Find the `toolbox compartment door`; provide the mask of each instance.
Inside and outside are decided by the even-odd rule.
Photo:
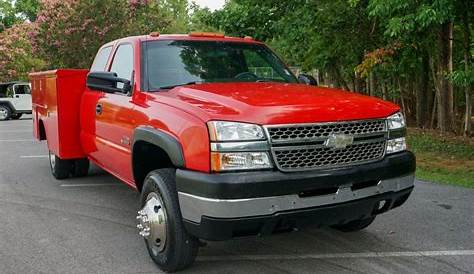
[[[34,73],[29,75],[32,86],[33,118],[34,126],[34,136],[40,141],[43,125],[49,150],[62,159],[70,159],[86,157],[80,141],[80,108],[82,96],[85,89],[88,70],[64,69]]]

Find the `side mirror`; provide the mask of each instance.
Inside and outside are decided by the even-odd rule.
[[[116,73],[112,72],[90,72],[87,77],[86,83],[87,87],[93,90],[97,90],[102,91],[108,93],[122,93],[126,94],[130,93],[131,89],[131,82],[128,80],[123,78],[119,78]],[[119,82],[124,84],[122,88],[117,87]]]
[[[312,76],[307,74],[300,74],[298,77],[298,81],[303,84],[315,86],[319,85],[318,84],[317,80]]]

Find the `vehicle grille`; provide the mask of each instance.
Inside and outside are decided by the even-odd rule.
[[[385,120],[369,120],[367,121],[358,121],[335,123],[331,123],[307,125],[296,125],[277,127],[269,127],[267,128],[270,139],[273,143],[274,142],[303,141],[316,138],[327,137],[333,134],[342,134],[353,135],[368,134],[380,132],[384,132],[386,129],[386,124]]]
[[[334,168],[376,161],[382,159],[385,153],[387,133],[385,120],[371,120],[367,121],[355,121],[347,122],[306,125],[272,126],[267,126],[266,130],[272,146],[271,147],[273,158],[276,165],[281,171],[287,172],[328,168]],[[343,148],[339,148],[329,147],[325,144],[330,136],[342,134],[352,136],[354,139],[353,143]]]

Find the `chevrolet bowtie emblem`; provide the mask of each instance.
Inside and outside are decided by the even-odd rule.
[[[328,137],[324,144],[327,147],[337,149],[343,149],[350,145],[352,145],[354,140],[354,137],[349,135],[341,134],[333,134]]]

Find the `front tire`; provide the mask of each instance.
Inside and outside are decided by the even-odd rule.
[[[173,272],[184,269],[192,264],[196,258],[199,246],[198,239],[187,233],[184,226],[180,210],[177,192],[175,184],[175,169],[159,169],[149,173],[144,182],[140,202],[140,210],[137,218],[139,221],[138,227],[141,235],[145,238],[145,243],[149,253],[154,262],[164,271],[169,272]]]
[[[364,229],[371,225],[375,219],[375,217],[376,216],[365,219],[352,221],[346,224],[331,226],[335,229],[344,232],[356,232]]]
[[[51,170],[52,174],[56,179],[61,180],[68,178],[71,173],[72,168],[72,164],[71,160],[65,160],[61,159],[57,156],[51,152],[49,152],[49,157]]]
[[[4,121],[10,119],[11,115],[11,111],[10,108],[4,105],[0,105],[0,121]]]

